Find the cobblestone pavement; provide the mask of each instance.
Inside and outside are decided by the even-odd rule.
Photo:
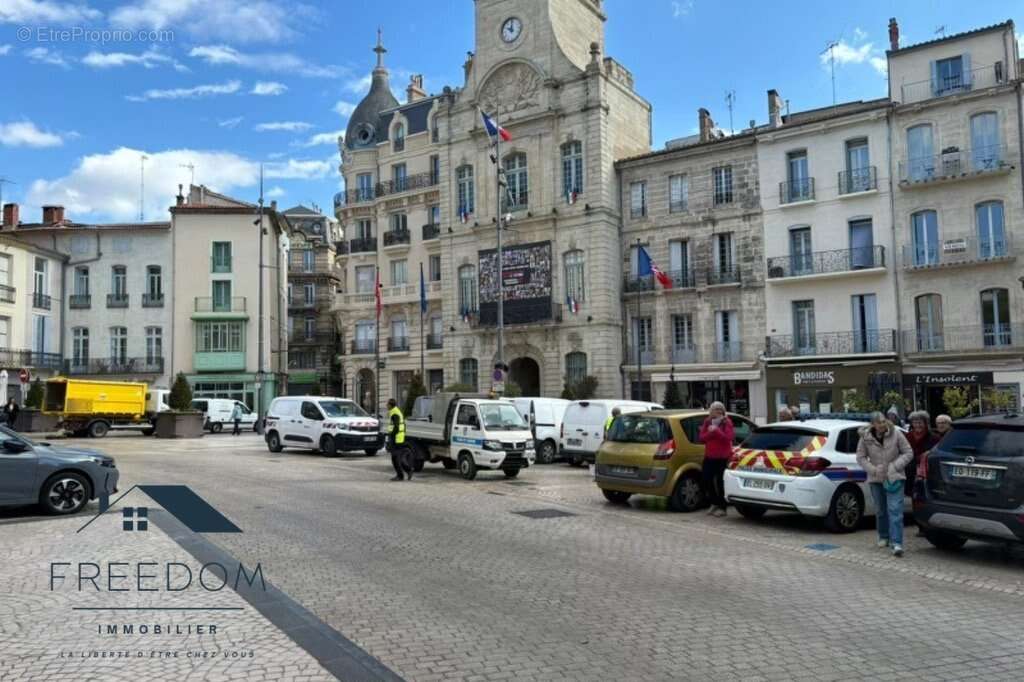
[[[1016,680],[1024,664],[1024,552],[971,543],[960,553],[942,554],[908,531],[907,556],[898,560],[875,548],[871,529],[844,536],[831,535],[811,520],[771,513],[759,522],[670,513],[654,498],[635,498],[627,509],[607,505],[585,471],[554,464],[525,470],[515,482],[486,471],[469,483],[433,464],[411,482],[393,483],[386,456],[327,458],[299,451],[270,454],[256,436],[218,435],[195,441],[166,442],[121,435],[90,444],[117,456],[124,488],[136,483],[187,484],[246,531],[208,538],[248,566],[259,561],[268,580],[396,673],[410,680],[858,680]],[[0,636],[17,641],[15,674],[84,669],[53,658],[51,669],[32,653],[61,648],[60,629],[27,631],[38,611],[52,611],[58,600],[35,581],[34,577],[0,574]],[[232,634],[243,648],[281,652],[247,662],[250,679],[321,674],[292,642],[252,613],[253,624]],[[40,518],[25,510],[2,514],[0,550],[24,567],[40,560],[75,522]],[[184,668],[168,665],[157,676],[228,678],[239,668]],[[559,509],[569,515],[535,519],[516,512]],[[122,555],[115,542],[102,557]],[[85,677],[105,677],[86,667]],[[0,666],[12,659],[5,647]]]

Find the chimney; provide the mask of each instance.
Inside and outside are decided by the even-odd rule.
[[[2,228],[6,230],[9,229],[15,229],[19,222],[19,205],[15,203],[8,203],[3,205],[3,223]]]
[[[49,225],[56,225],[64,222],[64,207],[57,205],[44,205],[42,208],[42,223]]]
[[[425,98],[427,94],[423,87],[423,76],[420,74],[415,74],[410,77],[410,82],[406,89],[407,99],[407,103],[412,103]]]
[[[715,137],[713,133],[715,126],[714,122],[712,119],[708,110],[704,108],[700,108],[698,111],[699,121],[699,136],[700,142],[706,142],[711,140]]]
[[[769,126],[774,128],[782,125],[782,117],[783,101],[777,90],[771,89],[767,91],[768,98],[769,120]]]
[[[888,29],[890,46],[890,49],[894,51],[899,49],[899,29],[897,21],[895,17],[889,19]]]
[[[176,205],[180,207],[184,204],[183,185],[179,183],[178,189],[178,193],[176,197]]]

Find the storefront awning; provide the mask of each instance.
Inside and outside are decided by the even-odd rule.
[[[675,381],[726,381],[749,380],[757,380],[761,379],[761,374],[760,370],[747,370],[745,371],[734,371],[718,373],[708,372],[674,372],[671,376]],[[662,372],[650,374],[650,381],[657,383],[662,383],[669,382],[671,374]]]

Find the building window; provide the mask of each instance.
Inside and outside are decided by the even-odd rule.
[[[587,355],[583,352],[576,351],[568,353],[565,357],[566,375],[566,383],[570,385],[577,383],[584,379],[587,375]]]
[[[0,254],[0,285],[5,286],[11,286],[11,264],[12,260],[10,255]]]
[[[395,126],[394,133],[393,151],[398,152],[403,151],[405,146],[405,129],[404,124],[399,123]]]
[[[303,285],[303,301],[305,306],[311,306],[315,305],[316,293],[315,283],[307,283]]]
[[[733,203],[733,175],[731,165],[713,168],[713,204],[717,206]]]
[[[675,286],[686,288],[694,286],[690,257],[689,241],[683,240],[673,240],[669,242],[669,275],[673,280]]]
[[[813,199],[813,184],[809,176],[807,151],[802,150],[787,153],[787,189],[783,197],[785,203]]]
[[[316,323],[317,321],[315,317],[304,317],[304,327],[303,329],[305,338],[308,340],[314,339],[316,334]]]
[[[715,362],[733,362],[741,359],[741,338],[737,310],[722,310],[715,313],[716,325],[716,335]]]
[[[430,184],[435,185],[439,183],[440,177],[440,156],[436,154],[429,156],[430,180]]]
[[[32,348],[34,352],[41,354],[47,352],[47,343],[48,339],[47,328],[47,315],[33,315],[33,329],[34,331]]]
[[[876,267],[883,265],[881,258],[876,264],[873,239],[873,226],[872,219],[851,220],[848,224],[850,251],[850,265],[853,270]]]
[[[1000,167],[1000,147],[998,123],[998,115],[994,112],[984,112],[971,117],[970,121],[971,143],[971,158],[973,170],[990,170]]]
[[[964,64],[964,55],[953,57],[932,62],[932,79],[933,93],[937,96],[959,90],[967,85]]]
[[[160,371],[162,371],[163,352],[162,349],[162,328],[154,326],[146,327],[146,364],[151,368],[161,364]]]
[[[48,261],[43,258],[36,257],[34,260],[34,293],[40,296],[48,295]]]
[[[79,266],[75,269],[74,292],[75,296],[89,296],[90,292],[90,274],[88,266]]]
[[[375,279],[375,266],[369,265],[365,266],[358,266],[355,268],[356,288],[356,293],[366,294],[367,293],[374,293]]]
[[[813,300],[792,301],[793,329],[793,350],[798,355],[813,355],[815,351],[815,323],[814,304]]]
[[[428,379],[428,390],[430,394],[433,394],[441,391],[444,386],[444,376],[443,369],[427,369]]]
[[[0,349],[10,349],[10,340],[11,318],[7,316],[2,316],[0,319]]]
[[[212,272],[217,273],[228,273],[232,271],[232,246],[231,242],[213,242],[212,247]]]
[[[732,233],[720,233],[714,235],[713,239],[714,247],[714,271],[718,278],[718,282],[727,281],[732,281],[732,276],[735,271],[735,261],[734,242]]]
[[[569,200],[573,200],[575,196],[583,193],[583,166],[582,143],[578,141],[570,141],[561,146],[562,170],[562,187],[563,195]]]
[[[407,260],[392,260],[390,263],[390,268],[391,284],[394,286],[407,284]]]
[[[114,298],[119,299],[123,299],[127,297],[127,281],[126,266],[118,265],[112,267],[112,278],[111,291]]]
[[[162,288],[162,270],[161,266],[151,265],[147,267],[147,288],[146,293],[153,299],[162,299],[163,295]]]
[[[649,317],[641,317],[632,319],[632,332],[633,346],[631,350],[635,353],[637,349],[646,352],[653,350],[652,319]]]
[[[457,182],[457,208],[458,214],[464,218],[475,211],[474,173],[472,166],[466,165],[458,168],[456,172]]]
[[[356,234],[354,238],[364,240],[373,238],[372,223],[370,220],[359,220],[356,224]]]
[[[693,323],[693,316],[689,313],[672,315],[672,322],[673,362],[696,362]]]
[[[396,318],[391,320],[391,327],[390,334],[393,344],[393,348],[397,349],[402,347],[406,347],[408,342],[408,333],[407,322],[405,318]]]
[[[868,140],[864,138],[846,141],[846,176],[841,178],[840,193],[847,193],[863,192],[874,188],[874,180],[871,171]]]
[[[369,173],[362,173],[357,175],[357,201],[368,201],[374,199],[373,175]]]
[[[881,338],[878,326],[877,303],[877,298],[875,294],[859,294],[851,296],[851,305],[853,328],[854,352],[860,353],[869,352],[880,352]]]
[[[311,248],[303,249],[302,256],[302,262],[303,272],[310,273],[315,270],[315,250]]]
[[[478,312],[478,296],[476,269],[473,265],[465,265],[460,267],[458,271],[459,293],[459,313],[465,317],[474,314]]]
[[[374,351],[376,342],[376,323],[372,321],[360,321],[356,323],[355,332],[355,350],[362,352]]]
[[[528,182],[527,155],[522,153],[508,155],[504,160],[505,179],[507,184],[506,197],[508,210],[524,209],[528,204]]]
[[[195,346],[197,352],[244,352],[244,321],[198,321],[196,325],[196,342]]]
[[[72,329],[72,366],[79,368],[86,367],[88,364],[90,351],[89,350],[89,332],[88,328],[82,327],[76,327]],[[6,347],[5,343],[2,347]]]
[[[440,209],[440,205],[435,204],[428,207],[428,220],[430,225],[439,226],[441,221]]]
[[[981,295],[982,318],[984,343],[986,347],[1011,345],[1012,341],[1010,322],[1009,297],[1008,290],[1003,288],[994,288],[983,291]]]
[[[680,174],[669,176],[669,184],[670,212],[680,212],[688,210],[688,197],[689,189],[688,176]]]
[[[931,124],[925,124],[912,127],[907,130],[907,155],[909,167],[908,178],[912,181],[920,181],[928,179],[934,176],[935,166],[935,158],[933,148],[933,132]]]
[[[397,234],[404,233],[407,229],[407,214],[403,213],[394,213],[389,216],[390,229],[392,233]]]
[[[975,207],[979,257],[983,259],[989,259],[1007,256],[1007,246],[1004,228],[1004,215],[1002,202],[993,201],[979,204]]]
[[[918,266],[936,265],[939,261],[939,253],[937,215],[932,209],[915,213],[911,216],[912,230],[913,264]]]
[[[640,181],[631,183],[630,188],[630,212],[631,218],[641,218],[647,215],[646,181]]]
[[[460,383],[470,387],[473,392],[478,391],[478,361],[473,358],[465,358],[460,360],[459,366],[460,374]]]
[[[915,302],[915,308],[917,339],[917,351],[935,351],[942,350],[944,346],[943,339],[943,328],[942,297],[937,294],[927,294],[916,297]]]
[[[791,270],[791,275],[798,275],[809,274],[813,272],[813,263],[811,235],[811,227],[803,226],[789,229],[789,243]]]
[[[214,312],[231,312],[231,302],[232,285],[231,281],[223,280],[217,280],[212,282],[212,307]]]
[[[429,279],[432,282],[437,282],[441,281],[441,255],[430,255],[428,263]]]
[[[405,163],[392,165],[392,174],[393,192],[401,192],[408,189],[407,174],[407,168]]]
[[[567,300],[570,306],[577,306],[585,300],[585,283],[584,279],[585,265],[584,251],[580,250],[568,251],[564,256],[564,265]]]
[[[112,327],[110,330],[110,352],[109,356],[111,364],[118,365],[123,365],[127,363],[127,327]]]

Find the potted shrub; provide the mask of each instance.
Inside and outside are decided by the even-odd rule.
[[[31,383],[23,406],[19,411],[13,429],[19,432],[46,432],[55,430],[59,416],[43,414],[41,410],[44,400],[44,385],[37,376]]]
[[[170,409],[157,413],[155,428],[155,436],[159,438],[195,438],[202,437],[205,415],[201,412],[194,410],[191,405],[192,399],[192,392],[184,373],[179,373],[172,386],[169,398]]]

